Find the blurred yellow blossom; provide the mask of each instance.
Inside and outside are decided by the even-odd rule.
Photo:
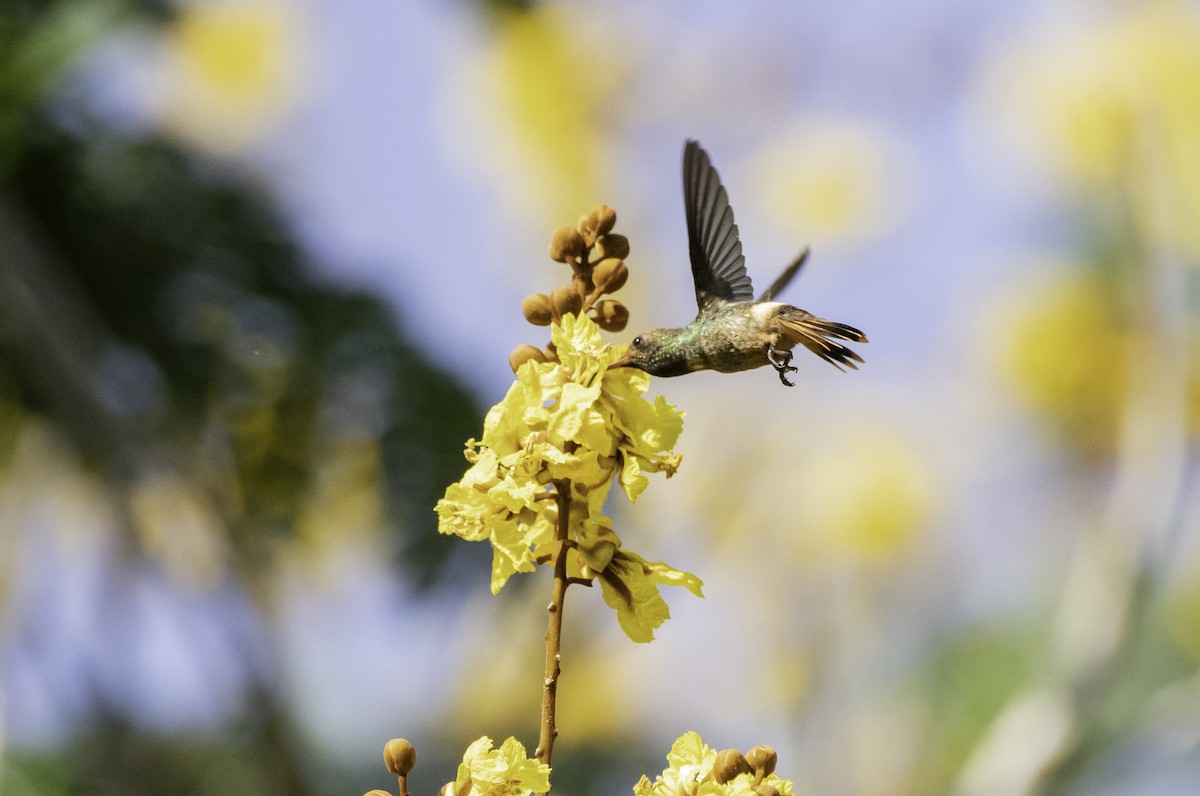
[[[1169,592],[1164,608],[1164,623],[1174,642],[1181,648],[1195,661],[1200,661],[1200,624],[1196,620],[1200,613],[1200,557],[1195,557],[1183,567],[1177,582]]]
[[[800,480],[810,498],[804,502],[809,541],[828,551],[841,553],[864,564],[887,564],[912,550],[928,520],[933,505],[933,488],[927,465],[909,443],[885,430],[864,429],[843,436],[830,449],[806,459],[804,473]]]
[[[534,793],[546,793],[550,787],[550,767],[528,757],[522,744],[510,737],[497,749],[493,748],[493,741],[485,736],[474,742],[468,748],[458,769],[456,779],[442,788],[441,796],[527,796]]]
[[[543,682],[528,673],[537,671],[544,660],[544,629],[527,622],[531,606],[544,604],[544,595],[527,600],[518,599],[473,607],[474,613],[465,622],[463,635],[470,640],[469,651],[457,659],[462,672],[454,689],[453,708],[443,716],[448,725],[474,728],[507,727],[512,718],[527,712],[530,705],[538,704]],[[560,707],[564,695],[575,695],[576,689],[566,688],[559,693]],[[571,677],[578,676],[574,662]]]
[[[1200,438],[1200,321],[1193,319],[1187,345],[1188,349],[1188,375],[1185,410],[1187,417],[1187,431],[1192,438]]]
[[[763,215],[789,234],[800,232],[806,237],[826,243],[837,243],[880,235],[892,229],[901,220],[906,202],[901,194],[901,147],[882,131],[868,124],[844,119],[812,119],[792,134],[773,140],[757,153],[751,168],[761,189],[757,192]]]
[[[1005,366],[1021,397],[1034,409],[1042,413],[1062,439],[1084,454],[1110,453],[1115,447],[1128,385],[1128,358],[1137,352],[1150,350],[1137,335],[1120,327],[1116,321],[1113,293],[1096,275],[1081,270],[1053,284],[1040,286],[1036,293],[1019,295],[1003,321],[1008,333],[1003,352]]]
[[[699,471],[690,471],[682,484],[699,515],[705,517],[710,533],[729,554],[749,554],[757,566],[817,570],[848,564],[886,567],[902,563],[905,557],[919,551],[932,514],[936,511],[937,487],[928,458],[906,431],[880,419],[863,420],[871,414],[862,407],[837,407],[821,413],[822,420],[800,431],[805,443],[799,447],[780,439],[777,428],[790,421],[787,409],[775,414],[765,408],[751,421],[743,422],[734,409],[711,406],[706,410],[718,420],[705,426],[728,430],[692,440],[703,448],[691,455],[717,462]]]
[[[210,587],[221,582],[228,552],[219,513],[196,484],[164,471],[145,475],[134,484],[129,497],[130,514],[134,528],[149,555],[160,563],[169,574],[181,582]]]
[[[624,57],[613,57],[604,33],[599,8],[540,3],[524,10],[497,15],[489,44],[465,69],[453,90],[454,103],[447,121],[447,135],[461,154],[472,159],[472,166],[494,173],[506,187],[502,195],[528,216],[531,208],[552,219],[561,207],[582,205],[600,192],[606,149],[602,123],[607,109],[617,105],[615,94],[627,69]],[[475,130],[486,130],[486,140],[467,137]],[[462,114],[475,115],[464,123]]]
[[[164,123],[181,138],[217,154],[233,154],[267,132],[294,106],[300,84],[301,27],[295,6],[276,0],[203,0],[182,5],[164,40],[170,75],[162,99]]]
[[[1171,244],[1195,259],[1200,253],[1200,151],[1200,51],[1200,15],[1184,3],[1169,1],[1117,6],[1114,14],[1090,19],[1072,17],[1070,29],[1056,29],[1052,38],[1007,41],[991,71],[981,98],[989,119],[1010,141],[1021,142],[1029,153],[1042,156],[1041,166],[1060,167],[1085,190],[1108,189],[1125,196],[1143,235]]]
[[[585,316],[566,315],[551,335],[560,362],[529,361],[519,367],[516,380],[503,401],[487,412],[482,440],[469,442],[465,455],[472,465],[438,504],[439,531],[473,541],[490,541],[493,547],[492,591],[497,593],[515,572],[529,572],[553,556],[560,498],[570,505],[569,538],[577,553],[567,561],[571,577],[601,577],[606,601],[617,609],[621,625],[634,640],[650,641],[651,631],[667,618],[666,606],[657,595],[657,585],[683,585],[699,596],[700,580],[661,564],[651,564],[625,549],[602,508],[614,480],[633,501],[648,485],[647,473],[674,474],[682,457],[671,450],[682,430],[683,415],[659,396],[651,403],[642,397],[649,385],[649,376],[633,368],[608,369],[622,351],[604,344],[594,323]],[[559,497],[551,488],[568,484],[569,494]]]
[[[302,542],[293,552],[305,556],[310,564],[318,567],[330,560],[330,552],[337,548],[343,548],[350,542],[370,538],[385,526],[384,487],[384,466],[379,439],[366,436],[348,437],[325,440],[311,487],[305,495],[296,524],[297,539]]]

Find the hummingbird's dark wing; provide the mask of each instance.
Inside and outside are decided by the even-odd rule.
[[[685,146],[683,166],[685,209],[689,241],[689,250],[698,307],[703,310],[715,299],[727,301],[750,301],[753,297],[753,288],[745,267],[738,231],[726,192],[707,154],[695,140],[688,140]]]
[[[777,294],[784,290],[806,261],[811,251],[807,246],[797,257],[765,291],[757,298],[756,302],[772,301]]]

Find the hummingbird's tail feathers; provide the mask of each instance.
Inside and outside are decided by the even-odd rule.
[[[841,370],[842,365],[857,371],[857,363],[862,363],[863,359],[854,351],[835,341],[835,339],[867,343],[866,335],[859,330],[848,325],[825,320],[801,310],[780,316],[778,319],[785,336],[794,343],[802,345],[810,351]]]

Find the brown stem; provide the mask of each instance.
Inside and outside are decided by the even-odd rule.
[[[539,743],[536,752],[537,759],[547,766],[551,765],[553,745],[557,735],[556,718],[556,700],[561,658],[560,653],[563,608],[566,590],[569,584],[567,573],[567,554],[569,547],[569,520],[571,496],[570,480],[554,481],[558,507],[558,521],[556,531],[556,549],[554,554],[552,598],[548,608],[548,625],[545,637],[546,653]]]
[[[398,775],[399,796],[409,796],[409,793],[407,785],[407,779],[406,775]]]
[[[586,246],[578,259],[571,262],[573,273],[573,284],[582,301],[582,305],[578,315],[586,314],[593,306],[600,294],[592,280],[592,265],[589,260],[594,245]]]
[[[582,305],[581,314],[585,313],[594,307],[596,303],[604,293],[603,287],[594,285],[592,291],[584,300]]]

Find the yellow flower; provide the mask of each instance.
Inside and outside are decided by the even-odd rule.
[[[468,748],[458,769],[455,781],[444,786],[441,792],[447,796],[527,796],[533,793],[543,793],[549,790],[550,767],[528,757],[522,744],[511,737],[504,741],[499,749],[494,749],[492,740],[485,736],[476,741]]]
[[[767,774],[758,779],[754,773],[741,774],[724,783],[718,783],[714,776],[714,769],[717,759],[717,751],[706,745],[695,731],[689,731],[677,739],[667,757],[669,765],[653,783],[645,776],[633,787],[634,796],[757,796],[755,789],[759,784],[771,786],[782,796],[792,796],[792,783],[773,774]]]
[[[635,796],[673,796],[698,793],[700,784],[710,780],[717,753],[703,742],[699,734],[693,731],[688,731],[676,740],[667,756],[669,765],[652,784],[645,775],[633,789]]]
[[[669,608],[657,590],[660,585],[684,586],[697,597],[702,597],[702,581],[694,575],[675,569],[661,562],[652,563],[629,551],[617,550],[608,565],[600,575],[603,598],[608,605],[617,611],[619,624],[629,637],[636,642],[650,642],[653,638],[653,631],[669,617]]]
[[[620,623],[632,639],[649,641],[654,628],[667,618],[667,609],[657,592],[658,585],[684,585],[699,596],[700,580],[661,564],[650,564],[624,549],[602,507],[614,480],[634,501],[648,484],[647,473],[663,472],[669,477],[678,469],[681,456],[671,450],[682,430],[682,414],[660,396],[650,403],[642,396],[650,384],[647,374],[631,368],[608,369],[622,352],[604,344],[594,323],[585,316],[568,315],[551,331],[559,363],[530,361],[521,366],[505,398],[487,413],[481,440],[468,442],[467,457],[472,464],[460,481],[450,486],[437,506],[440,532],[493,543],[492,591],[496,594],[516,572],[528,572],[554,555],[560,496],[554,490],[569,486],[568,536],[578,553],[567,561],[571,576],[589,578],[603,575],[606,600],[617,610]]]

